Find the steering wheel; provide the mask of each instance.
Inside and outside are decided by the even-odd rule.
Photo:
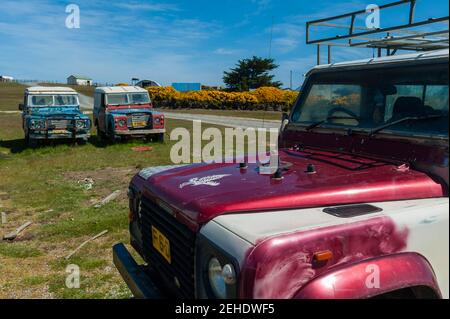
[[[328,118],[330,118],[334,116],[332,115],[338,112],[346,113],[349,117],[348,119],[353,119],[358,121],[359,123],[360,119],[359,118],[354,112],[343,107],[333,107],[328,113]],[[347,118],[342,117],[344,118],[342,119],[347,119]]]

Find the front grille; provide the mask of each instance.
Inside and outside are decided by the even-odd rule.
[[[127,123],[129,127],[138,128],[143,128],[148,126],[149,120],[149,115],[145,114],[132,114],[132,115],[128,117],[128,123]],[[142,123],[145,123],[145,125],[142,125]]]
[[[49,121],[48,119],[48,124],[49,128],[54,129],[66,129],[74,127],[71,120],[61,119],[50,119]]]
[[[144,256],[151,267],[155,269],[159,274],[165,286],[175,293],[177,297],[187,299],[193,299],[195,295],[194,262],[195,233],[182,224],[156,204],[150,199],[143,197],[141,203],[141,211],[140,218],[144,252]],[[153,247],[151,229],[152,225],[165,235],[170,242],[171,264]]]

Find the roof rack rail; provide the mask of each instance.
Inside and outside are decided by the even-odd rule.
[[[317,64],[319,65],[321,61],[320,53],[321,46],[327,46],[328,52],[328,64],[332,63],[332,52],[331,48],[334,46],[377,49],[377,56],[381,58],[384,49],[387,56],[393,55],[399,50],[426,51],[449,48],[449,16],[437,18],[431,18],[420,21],[415,21],[415,15],[417,0],[404,0],[386,4],[375,8],[370,6],[366,9],[352,12],[332,17],[306,22],[306,43],[316,45],[317,47]],[[363,26],[357,25],[357,21],[363,18],[365,22],[369,15],[374,14],[380,14],[388,9],[401,6],[408,9],[406,18],[408,19],[408,23],[386,27],[368,27],[367,23]],[[325,28],[324,32],[329,34],[318,38],[312,39],[313,28]],[[332,36],[329,35],[331,33],[335,34]]]

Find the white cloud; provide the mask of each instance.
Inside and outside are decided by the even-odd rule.
[[[251,23],[252,18],[256,17],[266,12],[271,8],[272,4],[272,0],[251,0],[251,2],[254,7],[250,13],[245,14],[241,20],[233,26],[238,29],[243,27]]]
[[[160,12],[175,11],[179,11],[179,7],[173,4],[159,3],[146,3],[130,2],[128,3],[121,3],[115,4],[115,6],[124,9],[128,10],[145,11]]]
[[[305,22],[321,18],[334,16],[340,13],[344,13],[356,10],[355,8],[365,8],[365,6],[361,0],[349,0],[344,3],[338,2],[328,5],[324,5],[322,10],[314,13],[285,16],[282,21],[274,25],[273,30],[273,50],[275,53],[284,54],[291,53],[305,43],[306,39],[306,31]],[[264,32],[268,33],[272,32],[271,28],[267,28]]]
[[[221,31],[221,26],[214,22],[207,22],[195,19],[181,19],[173,16],[167,17],[158,15],[148,19],[138,19],[134,12],[125,11],[118,14],[105,2],[97,1],[91,5],[80,4],[81,12],[81,29],[71,30],[65,28],[65,6],[42,1],[39,5],[32,1],[19,4],[27,9],[27,18],[22,20],[23,12],[15,1],[1,0],[0,13],[0,45],[1,51],[0,68],[6,73],[11,73],[17,78],[36,78],[44,80],[64,80],[67,74],[74,73],[85,74],[94,78],[94,81],[113,83],[127,81],[134,76],[150,78],[166,84],[178,81],[208,81],[212,84],[219,83],[222,70],[211,72],[211,69],[222,68],[208,62],[208,52],[202,48],[202,43],[211,37],[217,36]],[[10,61],[22,61],[14,64]]]
[[[273,42],[274,52],[283,53],[287,53],[297,48],[300,44],[305,38],[305,31],[304,27],[294,23],[283,23],[275,25],[273,29],[274,38]],[[265,31],[270,32],[269,29]]]
[[[290,82],[290,72],[293,71],[293,88],[295,89],[303,83],[304,79],[304,74],[310,69],[315,66],[316,60],[316,56],[312,54],[297,58],[292,57],[278,61],[276,62],[281,66],[276,70],[275,74],[279,80],[283,82],[285,86],[288,86]]]
[[[254,11],[254,15],[258,15],[262,13],[264,11],[270,8],[270,7],[272,0],[251,0],[252,3],[256,6],[256,10]]]
[[[220,55],[236,55],[241,53],[241,50],[231,49],[223,48],[219,48],[215,50],[214,53]]]

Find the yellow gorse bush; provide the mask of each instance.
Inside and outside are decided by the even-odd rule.
[[[285,91],[271,87],[263,87],[251,92],[229,92],[209,90],[185,92],[179,92],[171,87],[149,87],[147,89],[156,107],[175,108],[191,108],[214,109],[256,110],[271,110],[288,111],[294,104],[298,96],[298,92],[290,91]]]

